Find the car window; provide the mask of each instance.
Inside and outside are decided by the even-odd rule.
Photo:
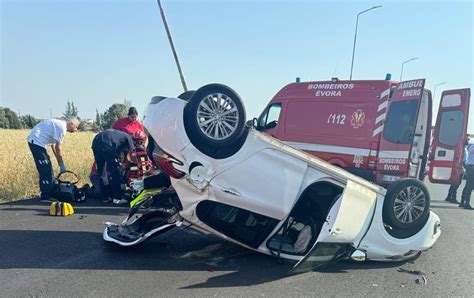
[[[233,239],[237,240],[254,248],[258,247],[274,228],[278,222],[278,220],[240,208],[217,202],[211,201],[202,201],[197,208],[197,214],[200,220],[216,230],[224,234]]]
[[[462,133],[463,129],[464,119],[464,115],[463,111],[458,110],[456,111],[446,111],[442,113],[441,117],[441,121],[439,129],[439,142],[444,145],[451,146],[455,146],[458,140]]]
[[[260,128],[265,129],[269,123],[274,122],[278,122],[281,110],[281,103],[275,103],[270,106],[265,114],[260,118],[259,125]]]
[[[317,243],[312,249],[304,258],[304,259],[290,272],[294,274],[306,272],[322,267],[333,261],[346,257],[348,252],[351,248],[350,244],[342,243]]]
[[[404,101],[398,101],[390,103],[388,114],[385,121],[384,127],[384,131],[383,135],[384,139],[392,143],[401,144],[410,144],[414,135],[415,123],[419,102],[419,100],[408,100]]]

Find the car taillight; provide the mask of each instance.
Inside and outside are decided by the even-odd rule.
[[[379,146],[379,143],[377,142],[371,142],[370,146],[370,150],[368,160],[368,168],[370,169],[374,169],[376,168],[377,160],[378,162],[377,154]]]
[[[184,164],[183,163],[164,151],[157,145],[156,146],[153,151],[152,155],[154,160],[156,164],[160,169],[162,171],[171,177],[176,179],[180,179],[184,177],[185,173],[179,170],[175,169],[174,164],[182,166]]]

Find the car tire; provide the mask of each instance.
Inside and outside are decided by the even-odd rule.
[[[225,85],[217,84],[209,84],[198,89],[191,97],[185,107],[183,117],[186,133],[192,144],[200,151],[210,157],[217,159],[221,159],[229,157],[236,153],[244,143],[248,130],[245,126],[245,110],[242,102],[238,94],[233,90]]]
[[[178,96],[178,98],[186,101],[189,101],[191,97],[192,97],[195,92],[195,90],[188,90],[190,91],[186,91],[182,93]]]
[[[388,188],[383,207],[383,223],[394,229],[395,234],[404,235],[403,239],[409,235],[411,236],[420,231],[427,221],[429,216],[430,196],[426,187],[421,181],[414,179],[403,179],[394,183]]]

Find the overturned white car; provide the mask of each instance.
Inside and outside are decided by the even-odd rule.
[[[282,143],[245,125],[245,111],[240,98],[233,90],[223,85],[211,84],[177,98],[154,97],[147,108],[144,123],[154,143],[153,158],[164,173],[145,181],[145,189],[132,203],[129,217],[121,224],[108,223],[103,235],[105,240],[124,246],[131,246],[178,226],[188,226],[208,232],[253,250],[287,259],[298,261],[292,272],[300,272],[317,268],[332,262],[346,258],[361,260],[398,261],[412,258],[433,245],[441,234],[439,217],[429,210],[430,197],[426,188],[419,180],[407,179],[396,182],[387,190],[317,158]],[[170,183],[178,195],[161,193]],[[131,217],[138,212],[143,215],[131,221]]]

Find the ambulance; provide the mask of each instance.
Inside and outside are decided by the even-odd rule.
[[[466,141],[469,111],[470,89],[447,90],[442,93],[435,127],[432,129],[432,96],[430,90],[425,89],[425,79],[398,82],[389,80],[356,80],[344,81],[334,78],[329,81],[291,83],[282,88],[273,98],[258,119],[252,119],[255,128],[272,136],[295,148],[305,151],[377,184],[386,186],[403,178],[412,178],[423,180],[427,173],[431,182],[445,184],[456,183],[463,171],[462,166],[463,147]]]

